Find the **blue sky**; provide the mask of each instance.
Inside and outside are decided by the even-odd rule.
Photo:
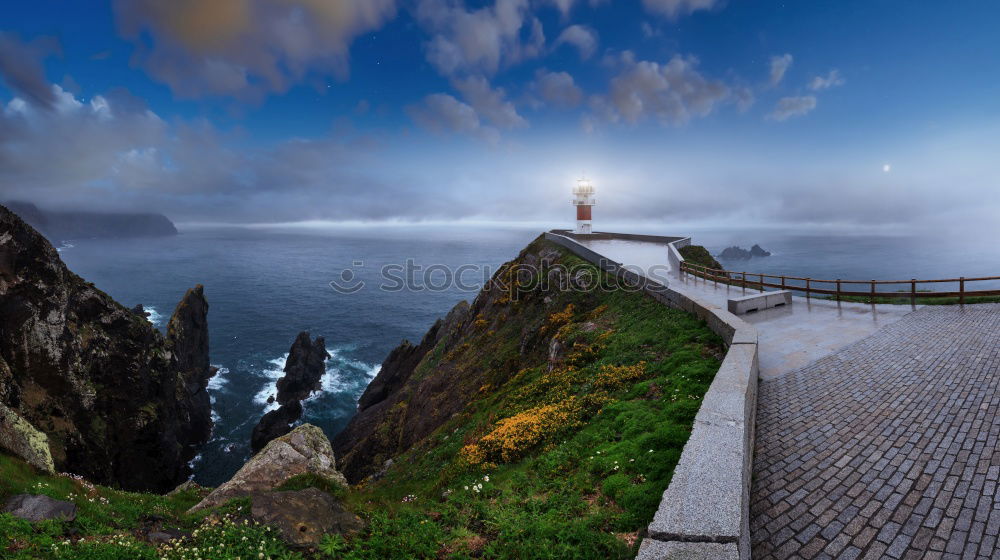
[[[994,35],[1000,4],[972,0],[949,3],[886,1],[775,2],[728,0],[219,0],[215,2],[126,0],[115,2],[39,1],[6,7],[0,28],[0,196],[35,201],[45,206],[161,210],[177,221],[257,222],[307,220],[453,220],[536,221],[558,225],[569,213],[566,193],[582,171],[594,178],[600,193],[595,219],[613,222],[835,225],[903,227],[991,221],[1000,210],[998,140],[1000,113],[1000,43]]]

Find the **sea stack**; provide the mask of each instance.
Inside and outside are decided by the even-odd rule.
[[[272,440],[290,432],[293,424],[301,417],[303,410],[301,401],[321,388],[321,381],[326,369],[325,361],[331,356],[325,349],[325,341],[323,337],[317,337],[313,341],[308,332],[304,331],[299,333],[292,345],[284,369],[284,375],[277,383],[277,402],[281,405],[278,409],[265,414],[254,428],[251,437],[251,449],[256,453]]]

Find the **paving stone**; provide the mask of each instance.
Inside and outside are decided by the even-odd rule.
[[[913,312],[864,339],[784,375],[761,380],[759,387],[751,505],[753,559],[816,558],[823,555],[835,558],[1000,558],[1000,499],[997,494],[1000,477],[1000,304],[926,307]]]

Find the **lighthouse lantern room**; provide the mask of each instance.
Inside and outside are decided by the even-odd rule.
[[[592,206],[596,204],[596,199],[594,198],[595,188],[588,179],[580,178],[573,190],[574,198],[572,202],[577,210],[577,216],[575,234],[592,234]]]

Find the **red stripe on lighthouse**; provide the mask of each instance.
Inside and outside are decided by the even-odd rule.
[[[591,206],[587,205],[577,205],[577,220],[591,220]]]

